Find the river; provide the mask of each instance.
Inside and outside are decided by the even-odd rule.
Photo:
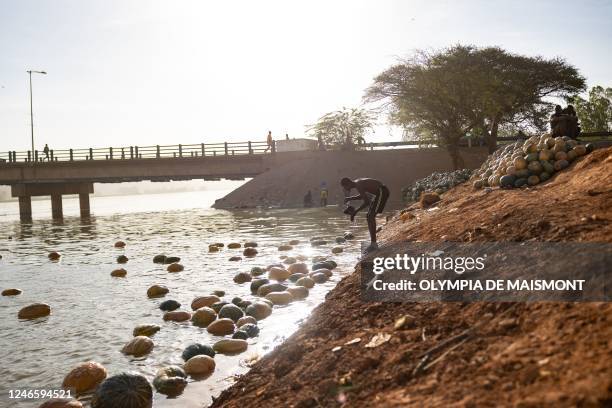
[[[310,258],[317,255],[328,255],[339,264],[331,280],[312,289],[308,298],[283,307],[275,306],[273,314],[260,322],[260,337],[250,340],[248,351],[236,356],[216,355],[217,370],[206,380],[191,382],[180,397],[170,399],[156,393],[153,407],[201,407],[211,403],[211,398],[233,383],[235,375],[247,372],[248,364],[268,352],[292,333],[343,275],[351,272],[359,254],[359,240],[346,242],[343,254],[331,256],[331,244],[313,248],[308,241],[311,236],[322,236],[331,240],[349,229],[362,239],[365,230],[351,224],[336,208],[287,210],[216,210],[209,208],[213,201],[223,195],[223,191],[195,192],[105,197],[92,197],[92,219],[82,222],[78,217],[78,199],[64,198],[65,219],[61,222],[51,221],[49,200],[33,201],[34,223],[19,224],[17,202],[0,202],[0,289],[15,287],[24,291],[20,296],[0,298],[0,351],[1,405],[9,407],[31,407],[43,402],[8,400],[9,389],[59,389],[64,376],[78,363],[92,360],[103,364],[111,375],[126,371],[137,372],[152,380],[158,368],[171,364],[182,364],[181,353],[186,346],[196,342],[210,345],[220,338],[188,323],[163,322],[159,304],[166,299],[174,299],[182,304],[181,310],[189,310],[192,299],[219,289],[227,292],[223,300],[230,301],[235,296],[250,298],[249,284],[235,284],[231,278],[238,272],[279,262],[279,255],[304,255]],[[147,357],[137,359],[125,356],[119,351],[132,337],[132,328],[141,323],[158,324],[163,328],[153,336],[155,347]],[[217,253],[208,253],[208,243],[257,241],[258,257],[237,262],[229,262],[230,255],[241,255],[241,250],[224,249]],[[20,308],[34,302],[48,303],[52,309],[51,317],[21,322],[16,316]],[[180,273],[167,273],[164,266],[152,263],[153,256],[160,253],[179,256],[186,269]],[[115,258],[122,253],[128,256],[127,278],[112,278],[109,273],[118,267]],[[153,284],[165,284],[171,291],[164,299],[147,299],[146,289]],[[296,238],[302,242],[288,253],[279,252],[277,246]],[[50,250],[62,253],[61,262],[54,263],[46,259]],[[128,245],[123,249],[113,248],[116,240],[124,240]]]

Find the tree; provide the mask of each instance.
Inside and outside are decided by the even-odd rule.
[[[463,165],[458,148],[459,140],[469,132],[486,129],[485,138],[491,152],[495,149],[499,127],[509,123],[527,125],[540,129],[545,126],[551,104],[546,98],[569,96],[584,89],[584,78],[579,75],[576,69],[561,59],[546,60],[540,57],[527,57],[509,53],[497,47],[480,48],[460,45],[434,52],[418,51],[411,58],[401,61],[377,76],[372,86],[366,90],[365,101],[380,102],[388,109],[392,122],[403,127],[405,131],[416,133],[420,139],[434,139],[438,145],[446,147],[457,169]]]
[[[375,123],[375,115],[370,111],[359,108],[343,108],[341,110],[330,112],[322,116],[315,124],[307,126],[308,131],[327,145],[344,147],[352,149],[356,140],[364,138],[367,133],[372,130]]]
[[[575,107],[579,119],[580,119],[582,131],[586,132],[607,131],[612,130],[612,88],[604,88],[601,86],[596,86],[590,89],[588,101],[579,96],[574,97],[571,101]]]

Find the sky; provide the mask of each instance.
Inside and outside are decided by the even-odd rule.
[[[33,75],[35,146],[41,150],[46,142],[54,149],[95,147],[262,140],[270,129],[275,137],[304,137],[306,125],[314,123],[324,113],[346,107],[360,107],[364,91],[377,74],[417,49],[437,49],[460,43],[481,46],[496,45],[520,54],[564,57],[586,77],[589,85],[612,86],[612,1],[499,1],[325,0],[259,1],[49,0],[0,0],[0,151],[29,149],[30,143],[30,113],[27,69],[48,71],[47,75]],[[383,117],[368,141],[398,140],[399,132],[387,126]]]

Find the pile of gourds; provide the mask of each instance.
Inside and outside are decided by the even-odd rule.
[[[489,157],[481,167],[472,176],[473,186],[478,189],[486,187],[517,188],[536,185],[549,179],[556,173],[568,167],[572,161],[579,157],[590,153],[594,148],[592,144],[583,145],[578,141],[567,136],[553,137],[547,134],[533,136],[524,141],[518,141],[499,149]]]

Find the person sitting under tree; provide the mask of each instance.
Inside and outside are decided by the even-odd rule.
[[[390,193],[388,188],[384,184],[378,180],[369,178],[362,178],[354,180],[345,177],[340,182],[345,192],[345,197],[344,202],[345,204],[355,200],[363,200],[363,204],[355,210],[352,206],[348,206],[344,213],[349,215],[352,222],[356,214],[364,208],[369,207],[367,215],[367,222],[371,240],[370,245],[366,251],[374,250],[378,248],[376,236],[376,215],[382,213]],[[358,194],[354,196],[348,196],[353,188],[357,190]]]

